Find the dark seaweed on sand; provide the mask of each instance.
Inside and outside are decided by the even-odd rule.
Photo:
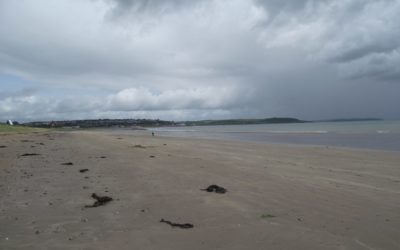
[[[171,226],[172,227],[177,227],[183,229],[189,229],[194,227],[194,225],[189,223],[179,224],[181,223],[174,223],[170,221],[162,219],[160,221],[161,223],[165,223]]]
[[[226,193],[227,191],[226,189],[217,185],[211,185],[209,186],[205,189],[200,189],[203,191],[209,192],[213,192],[217,193],[222,194]]]
[[[34,156],[39,155],[41,154],[33,153],[26,153],[21,155],[22,156]]]
[[[65,163],[60,164],[62,165],[73,165],[73,163],[71,162],[67,162]]]
[[[93,204],[94,205],[87,205],[84,207],[88,208],[92,208],[95,207],[102,206],[113,200],[111,197],[105,196],[99,196],[95,193],[94,192],[91,196],[92,198],[96,200]]]

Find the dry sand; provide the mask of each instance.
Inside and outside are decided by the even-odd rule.
[[[400,152],[390,152],[342,149],[328,147],[269,145],[211,140],[166,138],[141,135],[118,135],[108,132],[81,131],[77,132],[58,132],[17,135],[0,135],[0,153],[0,249],[356,249],[400,249]],[[114,200],[104,206],[93,208],[83,207],[94,203],[90,195],[94,193],[111,196]],[[223,186],[229,191],[225,194],[208,193],[200,190],[212,184]],[[158,222],[163,218],[173,222],[195,224],[193,229],[173,228],[167,224]],[[36,153],[41,155],[20,156],[25,153]],[[82,168],[88,168],[89,172],[79,173]],[[60,165],[70,161],[74,165]]]

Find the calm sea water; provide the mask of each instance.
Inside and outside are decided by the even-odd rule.
[[[263,143],[274,143],[297,144],[335,146],[400,151],[400,121],[373,121],[369,122],[325,122],[290,124],[271,124],[249,125],[232,125],[210,126],[176,127],[165,127],[148,129],[162,136],[185,137],[214,139],[235,140],[256,142]]]

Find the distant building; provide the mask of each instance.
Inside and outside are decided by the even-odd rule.
[[[12,120],[7,120],[6,124],[9,125],[13,126],[14,124]]]

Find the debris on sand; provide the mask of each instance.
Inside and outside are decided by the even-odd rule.
[[[0,148],[6,148],[8,147],[4,145],[0,145]]]
[[[139,144],[135,145],[134,144],[133,148],[140,148],[145,149],[146,147]]]
[[[260,217],[263,219],[274,218],[277,216],[270,214],[262,214]]]
[[[80,169],[79,172],[82,173],[86,172],[90,169],[85,168],[87,169]]]
[[[20,142],[33,142],[35,141],[29,140],[20,140]]]
[[[226,189],[217,185],[211,185],[205,189],[201,189],[202,191],[213,192],[217,193],[222,194],[226,193],[227,191]]]
[[[100,156],[100,158],[104,159],[108,157],[105,156]]]
[[[162,219],[160,221],[161,223],[165,223],[171,226],[172,227],[177,227],[183,229],[189,229],[194,227],[194,225],[189,223],[182,224],[178,223],[173,223],[173,222]]]
[[[70,166],[74,164],[71,162],[67,162],[65,163],[60,164],[63,165],[69,165]]]
[[[22,156],[34,156],[39,155],[41,154],[33,153],[26,153],[21,155]]]
[[[148,156],[151,158],[155,158],[155,156],[153,155]]]
[[[96,200],[93,204],[94,205],[87,205],[84,207],[88,208],[91,208],[105,205],[107,203],[113,200],[111,197],[105,196],[99,196],[94,193],[91,196],[92,198]]]

